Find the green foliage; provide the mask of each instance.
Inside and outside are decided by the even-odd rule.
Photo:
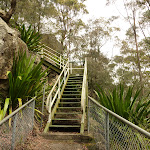
[[[24,103],[27,101],[27,97],[32,97],[36,94],[34,93],[39,93],[42,89],[43,85],[45,82],[45,80],[43,79],[46,75],[46,69],[43,73],[42,68],[42,62],[36,65],[34,63],[36,58],[32,58],[31,55],[28,58],[26,53],[20,53],[19,52],[18,57],[14,57],[12,72],[9,71],[8,73],[9,83],[9,96],[11,103],[13,109],[17,107],[18,103],[18,98],[21,98],[23,103]]]
[[[120,84],[119,88],[114,88],[112,92],[103,90],[99,85],[97,86],[96,93],[98,97],[98,100],[102,105],[116,113],[126,119],[131,121],[136,124],[142,124],[146,121],[150,121],[150,118],[148,117],[150,113],[149,108],[150,104],[150,100],[146,101],[142,101],[139,97],[141,90],[141,89],[136,91],[134,95],[134,93],[133,86],[128,87],[127,92],[124,87],[124,86]]]
[[[7,98],[6,97],[3,109],[1,107],[1,103],[0,106],[0,121],[5,117],[9,104],[9,100],[11,99]]]
[[[27,45],[29,50],[32,51],[36,51],[36,53],[39,49],[40,41],[41,34],[40,36],[39,32],[35,32],[37,31],[33,30],[31,24],[28,28],[27,30],[24,24],[23,25],[18,27],[19,30],[21,34],[21,38]]]

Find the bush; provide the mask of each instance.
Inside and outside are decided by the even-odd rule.
[[[137,90],[134,95],[133,88],[134,87],[128,87],[127,91],[125,90],[123,85],[120,84],[119,88],[114,88],[112,92],[108,91],[107,92],[102,89],[99,85],[97,86],[96,93],[98,97],[98,100],[102,105],[116,113],[126,119],[129,120],[138,125],[140,125],[144,123],[147,125],[149,124],[150,120],[149,113],[150,115],[149,105],[150,107],[150,99],[148,99],[148,97],[144,98],[146,99],[138,97],[140,96],[141,89]]]
[[[46,76],[46,72],[47,70],[43,72],[42,69],[42,62],[36,65],[34,63],[36,58],[32,58],[31,55],[28,58],[26,54],[27,53],[19,53],[17,57],[14,57],[13,63],[12,72],[9,71],[8,73],[9,83],[9,92],[10,104],[11,104],[13,109],[15,109],[18,105],[18,98],[21,98],[23,103],[27,102],[27,98],[30,98],[36,95],[34,94],[37,93],[41,92],[43,86],[45,82],[45,81],[44,77]]]
[[[31,25],[27,28],[29,29],[26,29],[24,23],[22,26],[18,26],[18,28],[21,34],[21,38],[27,45],[29,50],[32,51],[37,51],[35,52],[39,51],[40,39],[41,35],[40,35],[38,31],[37,33],[34,29],[33,30]]]

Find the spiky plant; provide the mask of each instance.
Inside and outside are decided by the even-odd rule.
[[[35,65],[35,62],[34,64],[36,58],[32,58],[30,54],[29,58],[26,54],[27,53],[19,53],[17,57],[14,57],[13,65],[11,73],[10,71],[8,72],[9,84],[9,94],[10,102],[12,106],[13,109],[17,107],[18,103],[18,98],[21,98],[23,103],[25,103],[27,99],[27,97],[32,97],[37,93],[41,91],[44,83],[45,83],[45,80],[43,80],[46,75],[46,69],[43,73],[42,68],[42,62],[38,63],[40,64]]]
[[[18,26],[18,28],[21,34],[21,38],[27,45],[29,50],[32,51],[37,51],[35,52],[39,51],[40,40],[41,34],[40,36],[39,32],[37,32],[33,29],[32,28],[31,24],[26,30],[26,28],[24,24],[20,26]]]
[[[150,100],[148,99],[144,101],[141,100],[143,99],[139,97],[140,95],[141,89],[137,90],[134,95],[134,93],[133,86],[128,87],[127,92],[124,87],[124,86],[120,84],[119,88],[114,88],[112,92],[103,90],[99,85],[97,86],[96,93],[98,97],[98,100],[102,105],[116,113],[126,119],[129,120],[138,125],[144,122],[145,121],[150,121],[149,115],[150,113],[149,107],[150,105]]]
[[[9,104],[9,98],[6,98],[4,104],[4,106],[3,109],[0,102],[0,121],[4,118],[7,112]]]

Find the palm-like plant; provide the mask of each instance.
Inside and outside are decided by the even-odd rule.
[[[28,96],[29,98],[34,96],[36,92],[40,92],[42,89],[45,80],[43,80],[46,75],[46,69],[43,73],[42,68],[42,62],[36,65],[34,63],[36,58],[32,58],[31,56],[27,57],[26,53],[20,53],[19,52],[18,57],[14,57],[12,72],[9,71],[8,73],[9,83],[9,92],[10,102],[12,106],[13,109],[17,107],[18,103],[18,98],[21,98],[23,103],[25,103],[27,98]]]
[[[8,109],[9,103],[9,98],[6,98],[5,100],[4,107],[2,108],[0,103],[0,121],[4,118]]]
[[[112,92],[108,91],[107,92],[102,89],[99,85],[97,86],[96,93],[98,97],[98,100],[102,105],[116,113],[126,119],[131,121],[136,124],[140,124],[143,123],[144,120],[150,121],[150,118],[148,117],[150,113],[149,109],[148,111],[150,104],[150,100],[146,101],[141,101],[139,98],[139,96],[141,91],[140,89],[135,92],[135,94],[134,95],[133,88],[134,87],[128,87],[127,93],[126,90],[125,92],[124,86],[120,84],[119,88],[114,88],[114,90]]]
[[[32,51],[36,51],[36,53],[39,49],[40,41],[41,34],[40,36],[39,32],[37,32],[33,29],[32,28],[31,24],[28,28],[29,29],[26,29],[24,23],[23,25],[18,27],[19,30],[21,34],[21,38],[27,45],[29,50]]]

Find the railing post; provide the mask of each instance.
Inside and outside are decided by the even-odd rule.
[[[88,102],[87,113],[88,111],[87,116],[87,123],[88,133],[89,135],[90,129],[90,100],[88,98]]]
[[[43,116],[44,107],[45,95],[45,85],[44,83],[43,92],[43,98],[42,105],[42,109],[41,122],[41,126],[42,128]]]
[[[110,113],[106,112],[106,116],[105,121],[106,124],[105,133],[106,147],[106,150],[109,150],[109,114]]]
[[[58,94],[58,98],[60,98],[60,80],[59,78],[58,87],[58,91],[59,89]]]
[[[63,69],[64,67],[64,59],[63,61]]]
[[[62,56],[60,54],[60,70],[61,68],[61,64]]]
[[[41,58],[44,58],[43,53],[44,55],[43,51],[43,47],[41,50]]]
[[[49,114],[48,121],[44,130],[44,132],[45,134],[48,130],[49,132],[49,127],[51,123],[52,117],[51,116],[52,110],[51,112],[52,106],[51,105],[52,99],[52,95],[50,95],[50,96],[49,100],[50,98],[49,103],[49,109],[48,110]]]
[[[14,117],[13,124],[12,137],[11,150],[14,150],[15,146],[15,142],[16,134],[16,123],[18,115],[18,112]]]
[[[70,63],[70,74],[72,74],[72,63]]]

